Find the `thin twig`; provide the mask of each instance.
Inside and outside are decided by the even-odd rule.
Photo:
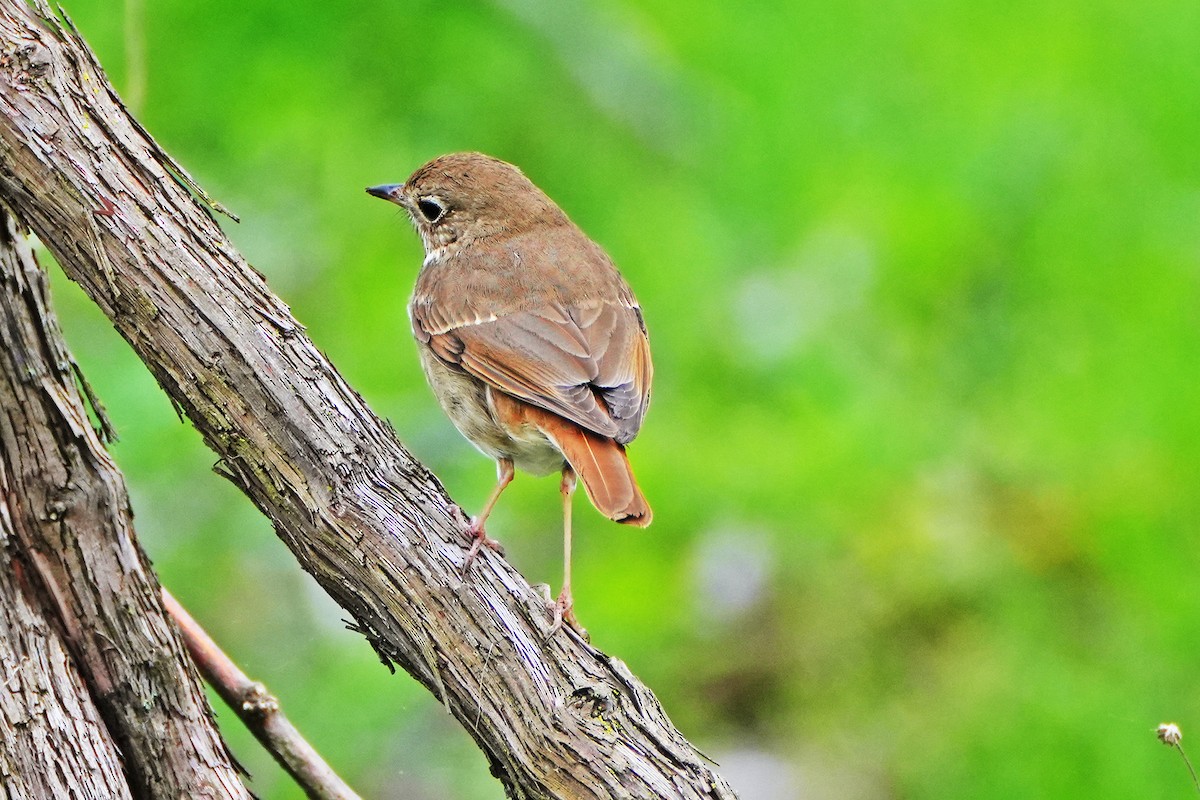
[[[1183,749],[1182,746],[1177,744],[1175,747],[1179,752],[1190,774],[1194,784],[1196,787],[1199,794],[1200,792],[1200,779],[1190,760]]]
[[[164,587],[162,594],[165,608],[178,625],[186,644],[202,675],[276,760],[313,800],[360,800],[359,796],[342,781],[316,751],[301,735],[280,710],[278,700],[268,693],[264,685],[248,678]]]

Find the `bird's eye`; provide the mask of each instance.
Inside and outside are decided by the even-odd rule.
[[[426,220],[431,223],[435,223],[442,219],[446,212],[446,207],[444,203],[435,197],[422,197],[417,202],[417,206],[419,211]]]

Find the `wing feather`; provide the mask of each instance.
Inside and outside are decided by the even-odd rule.
[[[639,429],[648,402],[650,378],[648,343],[638,309],[622,304],[600,302],[583,307],[566,308],[553,306],[477,322],[471,319],[440,334],[418,329],[418,337],[426,339],[437,356],[505,392],[572,421],[596,433],[627,443],[633,439]],[[414,315],[414,328],[422,328],[420,319]]]

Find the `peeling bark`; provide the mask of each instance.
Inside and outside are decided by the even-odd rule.
[[[45,775],[33,771],[20,741],[6,742],[5,757],[23,762],[13,781],[59,780],[78,791],[15,793],[14,797],[122,796],[248,798],[217,731],[204,692],[177,633],[161,605],[157,580],[133,537],[128,501],[121,475],[92,428],[75,381],[74,365],[50,308],[46,279],[10,215],[0,211],[0,524],[6,550],[0,580],[6,591],[5,603],[14,670],[2,672],[12,692],[0,694],[13,711],[69,742]],[[74,782],[95,777],[111,782],[114,769],[122,788],[93,795]],[[43,715],[38,712],[46,689],[62,704],[57,714]],[[97,732],[97,716],[105,723]]]
[[[221,460],[218,468],[268,516],[299,562],[353,618],[386,664],[398,664],[431,690],[476,740],[511,798],[733,798],[733,792],[667,719],[656,697],[620,663],[565,629],[550,637],[551,607],[506,561],[489,551],[481,556],[465,582],[460,576],[465,549],[462,514],[430,473],[411,456],[314,346],[287,309],[227,241],[190,179],[127,113],[82,40],[39,3],[6,0],[0,17],[0,196],[46,243],[65,270],[104,311]]]
[[[57,631],[45,617],[39,604],[29,602],[27,595],[35,593],[10,555],[15,536],[4,494],[0,493],[0,600],[0,748],[0,797],[10,800],[29,798],[61,798],[65,800],[127,800],[131,797],[114,744]]]

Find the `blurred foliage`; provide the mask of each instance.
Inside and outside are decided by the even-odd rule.
[[[621,657],[656,690],[683,731],[720,762],[747,800],[800,797],[951,798],[1187,796],[1184,766],[1151,733],[1167,717],[1200,731],[1200,526],[1200,235],[1200,5],[1183,2],[879,2],[759,4],[526,0],[366,3],[155,0],[133,26],[112,1],[70,0],[66,5],[118,86],[126,86],[126,32],[144,30],[146,95],[140,118],[210,191],[244,218],[227,231],[352,382],[469,510],[483,502],[494,472],[443,419],[420,374],[403,309],[421,257],[418,240],[397,211],[362,193],[450,150],[479,149],[517,163],[612,254],[639,294],[654,338],[655,404],[631,455],[657,516],[650,531],[626,530],[580,509],[576,569],[577,608],[599,646]],[[468,738],[411,678],[388,675],[237,491],[209,471],[213,458],[94,308],[60,277],[55,291],[71,343],[121,430],[115,452],[131,484],[140,533],[164,581],[247,669],[281,696],[289,715],[366,797],[497,799],[502,793]],[[520,478],[488,527],[528,578],[558,586],[560,563],[556,482]],[[223,709],[223,727],[265,798],[301,797]]]

